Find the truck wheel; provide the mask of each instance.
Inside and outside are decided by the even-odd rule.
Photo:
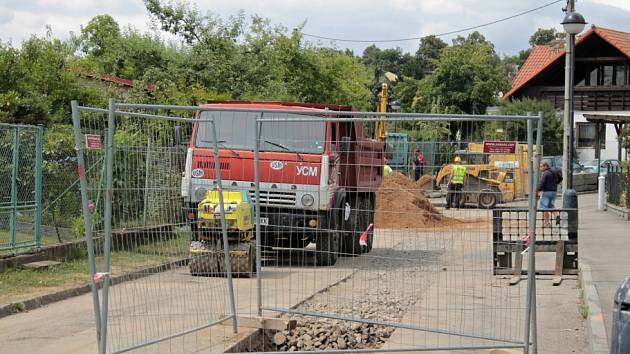
[[[497,203],[497,197],[496,192],[492,191],[484,191],[479,194],[478,199],[478,207],[481,208],[486,209],[490,209],[495,207]]]
[[[334,265],[337,261],[339,250],[339,246],[340,242],[339,237],[339,231],[335,230],[330,230],[319,235],[316,244],[316,261],[317,265],[325,266],[329,266]]]
[[[341,241],[340,239],[340,235],[343,229],[342,218],[343,210],[342,210],[335,213],[335,222],[330,225],[330,230],[324,231],[317,235],[315,260],[317,265],[327,266],[334,265],[337,261]]]
[[[201,240],[200,234],[200,230],[199,230],[197,225],[196,222],[194,222],[190,224],[191,236],[191,240],[192,242]]]
[[[356,198],[352,203],[348,203],[344,209],[343,213],[345,218],[346,207],[349,207],[350,212],[347,220],[342,221],[343,226],[341,229],[342,235],[340,256],[357,256],[361,254],[360,236],[364,229],[363,224],[365,220],[365,216],[361,214],[365,211],[364,210],[361,205],[361,198]]]
[[[374,220],[374,206],[372,201],[369,196],[361,199],[360,209],[362,218],[361,223],[363,229],[361,233],[367,228],[369,224],[373,224]],[[373,245],[374,233],[374,226],[368,233],[367,246],[362,248],[362,253],[369,253],[372,249]]]

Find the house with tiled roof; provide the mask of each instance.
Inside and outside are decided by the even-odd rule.
[[[630,33],[593,26],[576,40],[575,53],[574,95],[575,145],[579,160],[595,159],[599,131],[599,140],[602,148],[601,159],[616,159],[624,155],[617,141],[618,130],[622,128],[622,124],[609,124],[599,130],[596,124],[587,120],[598,115],[604,115],[608,117],[630,117]],[[546,45],[540,45],[535,47],[512,81],[512,86],[502,99],[537,98],[551,101],[557,109],[562,110],[564,103],[564,88],[565,54],[564,43],[557,42]]]

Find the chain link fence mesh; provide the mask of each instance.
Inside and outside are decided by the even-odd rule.
[[[107,125],[107,110],[75,107],[75,133],[80,144],[79,171],[85,171],[84,210],[89,210],[93,248],[95,316],[99,322],[100,350],[110,352],[213,352],[356,351],[473,350],[527,347],[533,280],[510,285],[508,277],[494,275],[492,220],[490,209],[528,201],[534,151],[518,136],[497,136],[494,125],[510,119],[523,121],[534,117],[488,117],[388,114],[385,120],[391,139],[382,144],[369,138],[382,117],[373,113],[325,112],[306,107],[236,108],[210,106],[192,119],[196,107],[112,105]],[[507,150],[488,152],[483,142],[509,142]],[[456,157],[466,169],[462,182],[452,178]],[[392,173],[383,165],[394,158],[397,162]],[[114,134],[107,158],[108,126]],[[251,217],[250,224],[232,216]],[[105,207],[111,202],[111,217]]]
[[[7,253],[13,253],[22,252],[27,249],[37,248],[41,246],[39,226],[41,207],[41,167],[42,127],[22,125],[0,124],[0,252]]]

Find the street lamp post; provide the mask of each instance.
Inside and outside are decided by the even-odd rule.
[[[573,92],[574,86],[574,62],[575,36],[583,30],[586,24],[584,17],[575,11],[574,0],[568,1],[567,12],[562,22],[562,24],[567,34],[567,38],[565,64],[565,88],[564,111],[564,124],[565,130],[563,156],[563,173],[566,177],[566,182],[563,186],[563,207],[568,208],[577,208],[577,196],[575,190],[573,190],[573,168],[574,128]]]

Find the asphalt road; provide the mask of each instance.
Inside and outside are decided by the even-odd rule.
[[[283,310],[306,308],[332,316],[363,316],[355,309],[357,304],[369,308],[371,301],[401,312],[400,323],[417,329],[397,329],[386,345],[389,349],[431,346],[484,345],[498,342],[483,337],[512,341],[521,340],[523,332],[526,281],[510,287],[506,278],[492,275],[492,235],[489,223],[471,223],[446,228],[415,230],[377,230],[374,250],[366,256],[342,258],[334,267],[317,267],[312,265],[310,251],[282,257],[278,263],[269,262],[263,269],[262,286],[263,307]],[[194,328],[224,317],[230,312],[225,278],[191,277],[185,267],[114,286],[110,294],[110,318],[108,347],[110,351],[120,350],[158,338]],[[0,319],[0,349],[7,353],[96,353],[96,337],[91,294],[86,294],[31,311]],[[567,280],[559,287],[539,286],[539,334],[547,352],[561,353],[582,352],[585,332],[577,310],[578,291],[573,280]],[[171,353],[222,352],[230,345],[252,333],[252,329],[241,328],[238,335],[233,334],[230,326],[219,325],[134,351],[138,353]],[[253,317],[257,312],[255,279],[233,279],[238,316]],[[450,211],[451,216],[477,218],[479,210]],[[264,316],[278,316],[278,311],[265,311]],[[480,337],[471,340],[468,334]]]

